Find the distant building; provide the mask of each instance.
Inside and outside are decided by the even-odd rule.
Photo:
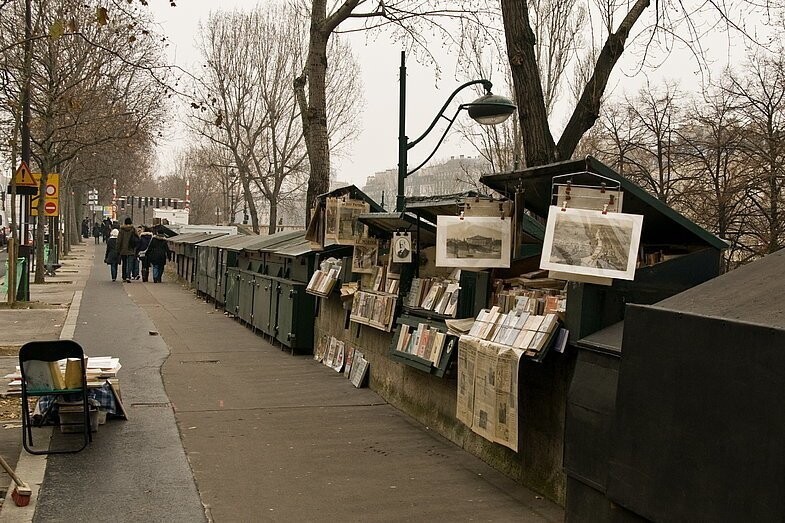
[[[491,164],[481,156],[473,157],[461,155],[439,163],[425,166],[406,179],[405,186],[405,196],[432,196],[456,193],[474,190],[481,192],[487,192],[486,188],[479,183],[480,175],[491,173]],[[383,204],[387,210],[394,210],[397,191],[397,169],[389,169],[374,174],[368,177],[362,191],[378,203]]]

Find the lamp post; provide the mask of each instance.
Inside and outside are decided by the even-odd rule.
[[[405,179],[425,165],[431,159],[446,137],[451,126],[462,110],[466,109],[470,117],[482,125],[495,125],[503,122],[518,108],[507,97],[491,94],[492,84],[488,79],[473,80],[465,83],[454,90],[423,134],[414,140],[410,142],[405,130],[406,86],[406,75],[405,52],[401,51],[400,78],[399,126],[398,149],[398,181],[396,205],[396,212],[403,212],[405,208]],[[425,160],[412,170],[408,170],[408,151],[422,141],[433,129],[440,118],[446,118],[449,123],[434,149]],[[444,112],[458,93],[468,87],[480,84],[485,88],[486,94],[470,103],[460,105],[452,118],[444,117]]]

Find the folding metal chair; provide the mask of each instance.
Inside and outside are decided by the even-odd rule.
[[[70,340],[28,342],[21,347],[19,354],[19,361],[22,379],[21,391],[22,399],[22,437],[24,450],[32,454],[50,454],[73,453],[81,451],[92,441],[86,372],[86,363],[83,351],[79,344]],[[52,396],[56,398],[65,396],[78,397],[83,411],[83,418],[81,423],[70,423],[74,425],[81,425],[83,438],[81,446],[77,448],[64,450],[37,450],[33,449],[32,429],[33,425],[28,402],[29,397]],[[68,389],[36,386],[34,373],[40,374],[50,362],[55,362],[67,358],[72,358],[81,360],[81,387]],[[42,413],[43,423],[50,414],[51,406],[46,412]],[[42,362],[37,364],[31,362]]]

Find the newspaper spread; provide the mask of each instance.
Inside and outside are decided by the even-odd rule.
[[[464,335],[459,338],[457,418],[485,439],[504,445],[515,451],[518,450],[518,374],[520,361],[523,351],[481,340],[471,336]]]
[[[474,379],[476,356],[479,343],[476,338],[465,336],[460,336],[458,346],[458,385],[457,408],[456,418],[460,421],[471,428],[472,423],[474,408]]]

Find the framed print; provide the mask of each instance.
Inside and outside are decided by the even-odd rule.
[[[379,246],[378,241],[373,239],[357,239],[355,242],[352,260],[352,273],[373,273],[373,269],[377,265]]]
[[[554,271],[606,278],[614,278],[630,280],[634,278],[643,219],[641,215],[614,213],[604,214],[600,211],[577,209],[563,209],[557,206],[551,206],[549,210],[540,268]]]
[[[392,263],[411,263],[412,259],[412,247],[411,232],[395,232],[393,235],[391,249]]]
[[[437,216],[436,267],[504,268],[509,268],[511,260],[511,229],[512,219],[498,217],[477,217]]]

